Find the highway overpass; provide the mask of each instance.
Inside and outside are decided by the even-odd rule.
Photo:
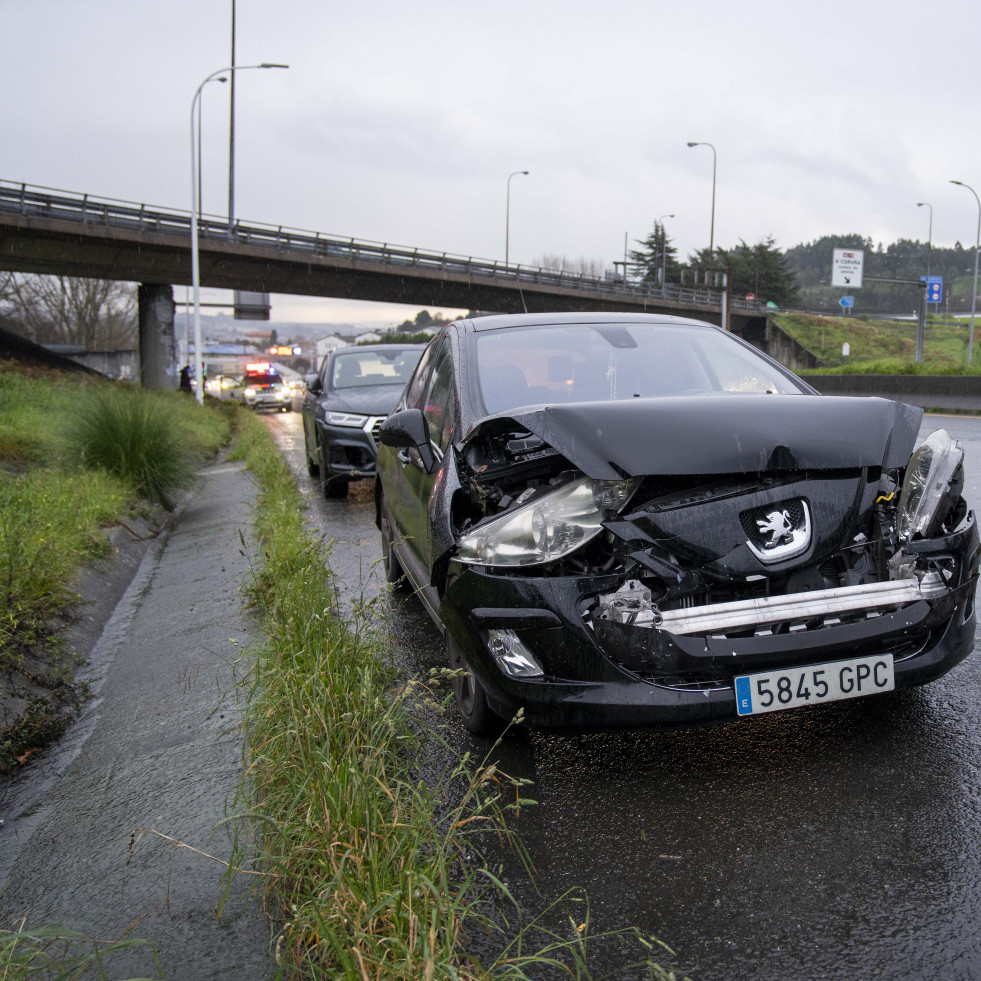
[[[206,287],[401,303],[438,308],[463,308],[500,312],[577,311],[590,310],[662,313],[722,323],[722,291],[607,280],[429,250],[349,238],[267,224],[236,221],[230,229],[226,220],[205,215],[199,222],[200,282]],[[191,285],[190,213],[0,180],[0,270],[132,281],[141,284],[141,351],[148,334],[166,327],[166,302],[173,285]],[[747,336],[762,335],[766,314],[757,304],[736,300],[729,303],[729,328]]]

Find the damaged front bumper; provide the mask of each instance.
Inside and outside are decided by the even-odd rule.
[[[941,538],[912,542],[902,551],[912,578],[661,611],[644,603],[636,582],[623,575],[560,577],[494,574],[479,567],[457,565],[438,612],[484,686],[492,709],[507,720],[523,707],[526,724],[539,728],[631,728],[689,726],[737,717],[733,679],[742,674],[823,663],[874,654],[893,654],[897,690],[936,680],[965,658],[973,648],[979,539],[973,513],[953,532]],[[543,669],[539,677],[512,677],[494,653],[489,637],[509,630]],[[612,595],[624,599],[622,615],[610,616]]]

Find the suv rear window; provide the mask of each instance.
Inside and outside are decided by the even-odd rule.
[[[247,372],[244,379],[245,384],[250,385],[264,387],[281,383],[281,379],[277,372]]]

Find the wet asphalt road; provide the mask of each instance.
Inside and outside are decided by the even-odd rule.
[[[977,652],[948,676],[914,692],[769,715],[694,731],[566,736],[531,733],[500,748],[503,769],[533,779],[538,808],[523,810],[518,828],[539,874],[540,898],[521,886],[516,868],[507,876],[530,905],[538,908],[567,890],[585,887],[590,899],[593,931],[632,926],[655,936],[676,951],[675,966],[695,979],[974,979],[981,975],[981,657]],[[322,501],[304,468],[300,416],[296,414],[269,419],[311,505],[311,518],[334,544],[331,564],[350,596],[363,586],[369,595],[378,594],[380,549],[370,494],[353,488],[346,501]],[[440,637],[418,604],[410,600],[392,610],[393,632],[402,663],[421,674],[442,663]],[[961,440],[966,452],[965,497],[981,509],[981,418],[926,417],[921,436],[941,426]],[[480,756],[487,748],[451,719],[451,738]],[[613,977],[623,976],[612,962],[592,965]]]

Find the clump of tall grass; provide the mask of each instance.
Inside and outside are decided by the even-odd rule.
[[[245,685],[248,768],[242,784],[242,801],[264,877],[266,908],[282,925],[275,953],[288,977],[380,979],[524,979],[549,975],[592,978],[587,961],[588,914],[546,929],[544,917],[521,930],[510,922],[521,917],[507,887],[480,856],[491,842],[522,850],[508,823],[511,810],[529,805],[521,781],[454,753],[425,720],[442,705],[428,683],[401,679],[383,653],[384,641],[370,623],[370,607],[351,624],[339,618],[325,546],[305,531],[299,494],[262,421],[244,418],[240,452],[255,469],[260,487],[257,527],[260,551],[248,593],[263,616],[269,639],[258,649]],[[650,959],[656,943],[638,936],[642,956],[636,968],[646,977],[672,978]],[[242,866],[249,860],[241,838],[235,864]],[[433,759],[434,747],[450,762],[442,766]]]
[[[185,430],[175,421],[175,407],[157,395],[138,389],[107,387],[89,392],[87,398],[81,400],[70,430],[77,452],[86,467],[99,469],[116,476],[143,498],[172,510],[178,494],[191,486],[198,463]]]

